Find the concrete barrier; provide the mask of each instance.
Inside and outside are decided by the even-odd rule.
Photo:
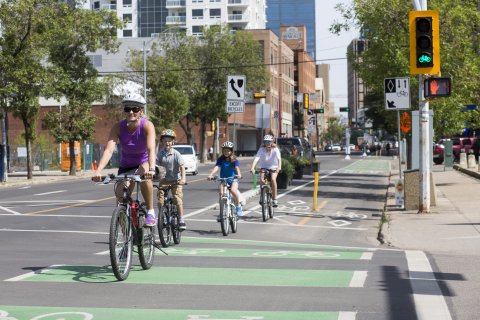
[[[476,168],[477,166],[475,158],[475,155],[473,154],[468,154],[468,159],[467,164],[468,162],[468,168]]]
[[[465,152],[461,152],[459,156],[459,166],[465,168],[467,168],[467,159],[466,154]]]
[[[404,196],[405,206],[405,210],[415,210],[419,209],[420,196],[419,171],[418,169],[404,171],[404,179],[405,191]],[[430,206],[436,206],[436,193],[435,184],[433,178],[433,174],[434,173],[430,172]]]

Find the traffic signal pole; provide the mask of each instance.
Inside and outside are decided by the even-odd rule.
[[[420,181],[419,180],[420,186],[419,213],[430,213],[430,174],[431,170],[429,161],[432,150],[428,147],[430,144],[429,119],[429,103],[424,98],[424,91],[422,86],[423,82],[423,75],[419,75],[419,108],[420,118],[419,116],[420,124],[419,126],[420,130],[420,175],[419,173]]]

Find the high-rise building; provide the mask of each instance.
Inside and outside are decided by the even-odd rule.
[[[227,24],[234,30],[251,29],[264,29],[266,23],[265,0],[149,0],[90,0],[91,10],[97,10],[104,9],[116,11],[118,17],[127,23],[124,29],[118,31],[118,38],[137,37],[151,37],[163,32],[169,28],[176,28],[184,30],[188,35],[200,35],[204,26]]]
[[[366,86],[363,80],[353,68],[353,64],[352,57],[359,58],[366,49],[367,43],[367,39],[353,39],[347,49],[353,55],[348,55],[348,99],[349,115],[348,113],[349,122],[354,126],[361,127],[365,127],[365,108],[364,101],[367,90]]]
[[[267,16],[267,28],[271,29],[277,36],[281,37],[280,30],[280,26],[305,26],[307,35],[306,43],[307,47],[307,51],[312,58],[315,58],[316,43],[315,4],[315,0],[266,0],[267,8],[266,12]],[[283,37],[281,40],[285,40]]]

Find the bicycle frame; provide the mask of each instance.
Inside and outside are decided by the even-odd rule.
[[[230,227],[233,234],[237,231],[237,218],[235,212],[236,207],[232,200],[232,195],[230,189],[227,182],[230,178],[215,178],[223,185],[222,193],[219,199],[220,211],[220,220],[222,232],[224,236],[228,235]]]
[[[272,176],[270,175],[276,170],[266,169],[262,168],[261,170],[255,172],[258,173],[263,172],[263,179],[261,187],[260,198],[260,202],[262,209],[262,218],[264,222],[268,220],[268,218],[273,218],[274,212],[272,200],[273,196],[272,192],[271,181]],[[267,213],[268,210],[268,215]]]
[[[181,232],[179,228],[179,224],[180,220],[176,206],[173,202],[173,198],[171,193],[172,185],[165,187],[155,186],[158,190],[162,190],[164,193],[164,202],[163,206],[159,210],[158,228],[160,241],[163,247],[169,247],[172,243],[172,237],[175,244],[179,244],[181,240]]]

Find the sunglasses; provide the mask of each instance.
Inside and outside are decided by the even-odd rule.
[[[143,108],[137,107],[124,107],[124,112],[129,113],[132,111],[135,113],[137,113]]]

